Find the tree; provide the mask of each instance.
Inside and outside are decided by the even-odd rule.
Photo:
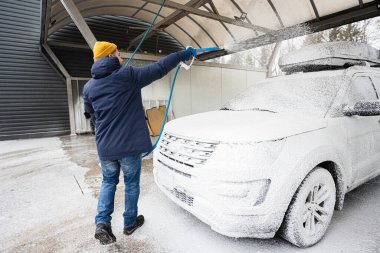
[[[340,34],[342,31],[340,27],[337,27],[333,28],[331,30],[327,31],[327,37],[326,41],[337,41],[341,40],[340,38]]]
[[[308,45],[320,43],[324,42],[325,40],[323,33],[324,32],[318,32],[316,33],[311,34],[307,36],[306,36],[304,41],[303,44],[304,45]]]
[[[325,42],[340,41],[350,41],[366,43],[368,42],[368,27],[371,22],[371,20],[361,21],[362,22],[353,23],[338,27],[336,27],[326,31],[314,33],[306,36],[304,40],[303,45],[308,45]]]

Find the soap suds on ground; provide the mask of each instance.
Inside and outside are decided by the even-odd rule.
[[[161,193],[153,182],[152,167],[151,160],[144,160],[142,175],[142,187],[140,203],[140,212],[146,216],[146,224],[130,237],[122,235],[123,189],[122,179],[117,189],[115,212],[113,216],[113,229],[118,241],[113,245],[102,246],[93,238],[94,228],[93,220],[96,213],[97,195],[101,181],[101,177],[93,136],[70,136],[60,138],[50,138],[0,142],[0,252],[136,252],[140,253],[153,252],[243,252],[292,252],[301,251],[278,237],[269,240],[247,239],[233,239],[218,234],[196,218],[173,203]],[[347,194],[343,211],[335,213],[325,238],[316,246],[302,250],[302,252],[380,252],[380,203],[378,199],[380,192],[380,176]],[[83,190],[83,195],[75,180],[74,175]]]

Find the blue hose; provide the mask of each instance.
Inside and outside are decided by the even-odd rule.
[[[152,28],[162,9],[164,5],[166,0],[163,0],[163,1],[158,12],[157,11],[156,15],[150,24],[150,25],[144,34],[140,41],[138,45],[127,62],[125,63],[124,67],[130,66],[129,65],[130,63],[146,38],[146,37]],[[174,77],[172,85],[168,102],[168,105],[166,109],[164,121],[163,122],[161,131],[157,140],[153,147],[154,148],[143,156],[144,157],[148,156],[154,150],[157,145],[159,140],[160,140],[167,117],[170,105],[171,99],[175,81],[178,74],[179,70],[180,67],[178,67]]]
[[[154,18],[151,23],[149,27],[144,34],[138,45],[134,51],[129,59],[124,66],[126,67],[129,66],[130,63],[137,52],[141,46],[146,37],[147,36],[160,13],[164,5],[166,0],[163,0],[162,4],[161,5],[159,10]]]
[[[165,124],[166,124],[168,114],[171,102],[173,92],[176,79],[180,69],[180,66],[178,66],[174,75],[172,82],[166,110],[160,133],[154,145],[153,146],[152,150],[151,150],[142,157],[145,157],[149,155],[150,155],[157,146],[159,142],[163,132]],[[163,0],[159,10],[141,39],[138,45],[127,62],[125,63],[124,67],[128,67],[130,63],[146,38],[146,37],[152,28],[164,5],[166,0]],[[206,48],[196,49],[197,53],[201,53],[220,50],[220,48],[218,47],[209,47],[211,48]]]
[[[161,129],[157,139],[151,150],[144,155],[143,154],[143,158],[149,156],[154,150],[157,146],[160,140],[166,123],[169,110],[172,98],[172,96],[176,80],[181,66],[178,66],[176,70],[173,78],[169,95],[167,107],[165,113],[164,120],[163,120]],[[197,53],[200,53],[214,51],[220,50],[220,48],[218,47],[208,47],[210,48],[206,48],[196,49]]]
[[[152,150],[142,156],[145,157],[151,154],[155,148],[156,148],[161,137],[164,129],[164,127],[166,123],[169,110],[171,102],[173,92],[177,76],[179,72],[180,68],[180,66],[178,66],[175,72],[172,82],[169,96],[168,101],[167,107],[165,113],[164,119],[162,125],[161,130],[157,139],[154,145],[153,146]]]

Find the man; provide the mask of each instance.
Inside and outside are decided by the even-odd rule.
[[[124,173],[125,192],[124,234],[129,235],[144,224],[144,215],[137,216],[138,212],[137,204],[140,190],[140,178],[142,154],[150,151],[152,147],[143,109],[141,93],[141,89],[164,76],[182,61],[186,61],[196,54],[196,50],[190,47],[185,50],[171,54],[159,61],[140,68],[128,67],[122,67],[123,61],[115,44],[107,42],[96,42],[93,50],[94,56],[94,63],[91,70],[92,79],[86,83],[83,92],[85,112],[95,119],[96,125],[95,129],[97,150],[101,163],[103,179],[99,195],[98,210],[95,220],[96,225],[95,238],[99,240],[101,244],[107,244],[117,241],[111,230],[111,215],[114,210],[114,200],[116,188],[119,181],[120,169]]]

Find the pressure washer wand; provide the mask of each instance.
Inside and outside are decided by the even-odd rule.
[[[221,50],[224,48],[220,47],[207,47],[209,48],[204,48],[196,49],[197,53],[201,53],[210,52]]]
[[[204,48],[196,49],[197,54],[202,53],[211,52],[221,50],[223,49],[220,47],[207,47],[209,48]],[[187,70],[189,70],[193,64],[196,58],[197,57],[193,57],[189,65],[185,64],[187,63],[181,62],[180,61],[180,66]]]

